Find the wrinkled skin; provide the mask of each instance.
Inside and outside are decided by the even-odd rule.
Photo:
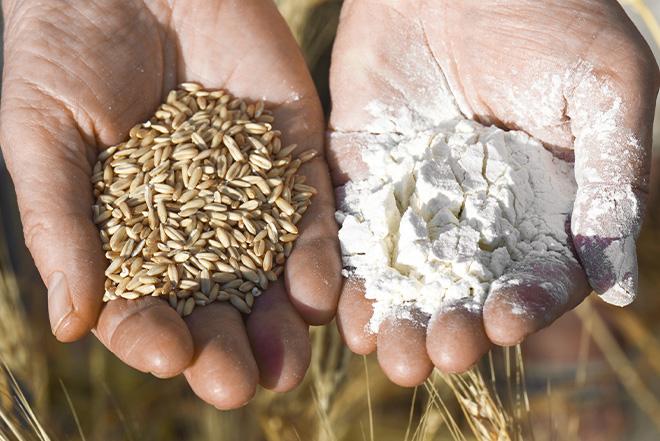
[[[337,313],[338,327],[350,349],[363,354],[376,350],[384,372],[397,384],[412,386],[425,380],[434,366],[448,372],[461,372],[472,366],[493,344],[512,345],[546,326],[581,302],[593,289],[607,301],[621,306],[631,302],[636,292],[637,268],[633,247],[639,231],[648,184],[652,122],[658,86],[658,70],[650,50],[615,0],[568,0],[546,2],[524,0],[476,1],[348,0],[343,7],[330,77],[333,103],[328,139],[328,156],[335,185],[364,177],[369,170],[360,160],[360,146],[373,133],[431,127],[439,90],[450,90],[463,116],[504,128],[522,130],[540,139],[548,149],[568,160],[574,160],[578,188],[571,223],[573,242],[580,265],[568,259],[536,259],[514,267],[499,282],[520,280],[524,283],[498,283],[483,305],[474,305],[468,300],[437,312],[427,321],[389,320],[376,336],[365,331],[371,308],[359,279],[345,282]],[[389,124],[374,124],[374,117],[366,108],[374,101],[389,114]],[[611,251],[625,250],[626,259],[613,262]]]
[[[77,340],[91,330],[111,351],[132,367],[164,378],[184,373],[192,389],[204,400],[222,409],[244,405],[254,394],[258,384],[275,391],[288,391],[301,382],[310,361],[309,324],[324,324],[333,318],[341,283],[333,197],[327,166],[321,155],[300,169],[319,193],[299,225],[300,235],[282,278],[256,301],[253,313],[246,319],[228,304],[214,304],[197,310],[183,321],[162,299],[118,300],[102,305],[105,260],[97,230],[91,219],[92,190],[89,178],[98,151],[125,139],[131,126],[148,119],[169,91],[185,80],[199,82],[209,89],[221,88],[250,101],[264,98],[274,113],[284,144],[294,143],[323,152],[324,123],[320,104],[302,56],[285,23],[271,0],[234,0],[189,2],[169,0],[120,1],[114,0],[27,2],[5,1],[5,69],[3,78],[0,139],[6,162],[15,184],[26,241],[49,292],[49,311],[54,334],[61,341]]]

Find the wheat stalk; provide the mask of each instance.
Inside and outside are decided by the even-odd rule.
[[[8,378],[8,383],[0,386],[0,394],[5,398],[10,400],[13,404],[10,409],[4,406],[0,406],[0,437],[4,440],[12,440],[25,441],[30,440],[51,441],[49,437],[30,405],[12,372],[4,359],[0,356],[0,367],[3,377]]]

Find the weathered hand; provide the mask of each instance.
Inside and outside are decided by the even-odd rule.
[[[300,237],[288,261],[282,283],[277,283],[256,301],[251,316],[244,318],[227,304],[214,304],[198,309],[183,321],[162,299],[116,300],[102,305],[106,262],[97,230],[91,219],[92,192],[90,176],[98,151],[126,139],[130,127],[149,118],[170,89],[185,81],[195,81],[210,89],[221,88],[247,100],[264,99],[273,112],[284,143],[293,143],[322,152],[324,123],[319,100],[298,47],[271,0],[236,0],[187,2],[152,0],[126,2],[117,0],[35,2],[7,0],[4,5],[6,39],[0,137],[5,158],[15,184],[27,243],[49,291],[49,313],[54,334],[62,341],[75,340],[92,330],[111,351],[134,368],[165,378],[183,372],[194,391],[205,400],[221,409],[241,406],[254,395],[257,384],[276,391],[289,391],[302,380],[310,359],[309,324],[325,324],[333,318],[340,287],[340,265],[334,217],[334,202],[327,167],[322,158],[313,160],[300,169],[318,192],[299,226]]]
[[[340,299],[337,319],[346,343],[356,352],[367,353],[377,349],[381,366],[394,382],[410,386],[425,380],[434,365],[445,371],[458,372],[471,367],[493,342],[509,346],[546,326],[584,300],[592,288],[608,302],[621,305],[631,302],[636,293],[637,273],[635,242],[639,231],[648,180],[652,122],[659,75],[651,51],[615,0],[532,2],[524,0],[472,1],[349,0],[344,4],[334,51],[331,78],[333,109],[330,121],[329,160],[335,185],[365,176],[366,166],[360,160],[360,137],[373,136],[375,126],[397,133],[404,127],[433,127],[441,92],[451,91],[462,114],[486,124],[525,131],[543,141],[548,149],[569,160],[574,157],[578,188],[570,225],[579,265],[568,259],[539,259],[510,269],[500,280],[518,282],[495,284],[482,308],[447,307],[432,316],[426,325],[405,320],[385,322],[377,336],[364,331],[371,309],[358,280],[347,280]],[[389,113],[389,120],[374,125],[373,102],[379,102],[380,113]]]

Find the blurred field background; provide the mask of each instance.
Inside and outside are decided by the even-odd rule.
[[[637,302],[625,309],[609,308],[593,297],[560,322],[530,339],[522,348],[496,348],[475,370],[458,377],[435,372],[429,381],[415,389],[398,388],[383,376],[374,356],[358,357],[344,347],[334,325],[312,329],[313,361],[303,384],[291,393],[280,395],[261,390],[248,406],[234,411],[220,411],[198,400],[181,377],[162,381],[124,365],[91,336],[70,344],[58,343],[51,334],[46,309],[46,292],[22,240],[21,227],[9,177],[0,160],[0,365],[0,439],[105,440],[230,440],[263,441],[311,440],[330,441],[375,440],[379,441],[438,440],[660,440],[660,204],[648,214],[639,242],[640,290]],[[325,108],[329,112],[328,71],[341,0],[277,0],[278,6],[290,25],[308,63]],[[660,30],[652,16],[660,17],[660,0],[629,0],[622,2],[659,56]],[[656,124],[656,146],[660,146],[660,124]],[[566,341],[573,343],[574,351],[566,351]]]

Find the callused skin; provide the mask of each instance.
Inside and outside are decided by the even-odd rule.
[[[406,386],[425,381],[432,363],[444,371],[460,372],[470,368],[492,343],[510,345],[543,328],[580,303],[593,289],[610,303],[622,305],[631,302],[636,292],[636,264],[633,247],[640,227],[648,184],[652,122],[660,75],[652,53],[619,4],[613,0],[565,0],[550,2],[523,0],[469,1],[347,0],[343,6],[330,76],[333,110],[330,118],[328,156],[335,185],[364,177],[368,169],[360,160],[360,139],[374,134],[374,118],[367,109],[374,102],[391,113],[386,131],[402,131],[402,126],[431,127],[440,91],[451,91],[463,115],[481,122],[524,131],[540,139],[553,152],[574,162],[578,190],[571,225],[578,264],[567,259],[537,259],[511,269],[503,278],[524,281],[520,286],[505,285],[492,291],[484,305],[451,305],[431,317],[427,327],[416,326],[407,321],[386,324],[385,336],[374,337],[365,330],[370,304],[361,293],[360,284],[349,280],[340,299],[337,322],[347,344],[359,354],[378,350],[380,365],[393,381]],[[611,245],[630,258],[614,262],[606,248]],[[607,211],[595,219],[593,209],[607,205],[627,208]],[[406,339],[390,338],[397,333]]]
[[[5,23],[5,68],[3,77],[0,139],[6,163],[14,180],[27,243],[49,292],[49,309],[53,331],[59,340],[71,342],[92,330],[105,345],[127,364],[162,378],[184,373],[193,390],[208,403],[221,408],[237,407],[250,400],[259,384],[278,392],[290,390],[301,382],[310,360],[309,324],[325,324],[333,318],[341,284],[334,201],[328,170],[323,158],[324,123],[320,103],[303,59],[289,30],[271,0],[204,0],[196,2],[157,0],[132,1],[94,0],[37,2],[8,0],[3,3]],[[276,118],[275,127],[282,131],[282,142],[318,150],[322,154],[300,170],[319,192],[299,226],[300,235],[281,280],[264,293],[247,320],[228,305],[212,304],[183,320],[163,301],[152,297],[130,301],[118,300],[102,305],[105,260],[98,233],[91,220],[92,190],[89,178],[98,152],[125,139],[131,126],[148,119],[170,90],[185,81],[198,82],[208,89],[225,89],[249,102],[264,99]]]

